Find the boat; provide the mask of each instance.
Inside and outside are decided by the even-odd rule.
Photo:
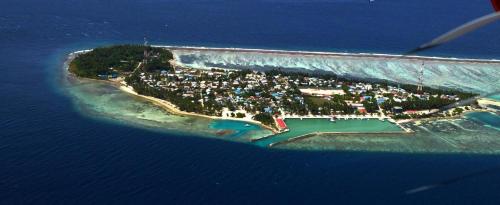
[[[250,124],[246,124],[243,126],[247,127],[250,127]]]

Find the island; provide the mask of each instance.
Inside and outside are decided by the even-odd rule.
[[[337,121],[350,119],[388,121],[401,127],[401,133],[412,133],[409,129],[398,124],[412,120],[440,117],[451,117],[459,115],[468,110],[474,109],[474,106],[449,106],[466,99],[474,99],[478,94],[453,89],[428,87],[419,85],[405,84],[376,79],[359,79],[323,72],[308,72],[296,70],[272,69],[251,70],[211,68],[205,69],[197,69],[179,65],[175,60],[172,53],[167,48],[139,45],[120,45],[98,48],[76,54],[69,65],[69,71],[79,77],[110,81],[119,85],[122,90],[155,102],[174,114],[220,119],[238,120],[259,125],[278,134],[289,132],[291,128],[287,126],[286,120],[323,119],[323,123],[333,123]]]

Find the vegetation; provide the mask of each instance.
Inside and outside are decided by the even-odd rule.
[[[168,61],[174,58],[171,52],[162,48],[148,47],[137,45],[119,45],[117,46],[105,47],[97,48],[87,53],[81,54],[74,59],[69,66],[70,71],[80,77],[92,78],[96,79],[100,76],[105,76],[122,72],[132,72],[144,59],[144,51],[147,50],[149,55],[148,63],[142,68],[144,71],[165,70],[170,70],[171,66]]]
[[[274,120],[271,114],[269,113],[260,113],[256,115],[253,118],[253,119],[262,123],[266,125],[272,125],[274,124]]]
[[[391,98],[387,101],[381,104],[381,107],[386,110],[390,110],[395,107],[398,106],[402,107],[404,111],[411,110],[424,110],[437,109],[453,103],[457,101],[452,99],[442,98],[440,96],[436,97],[430,96],[429,100],[423,100],[416,97],[410,98],[409,97],[407,101],[400,102],[396,102],[393,98]]]
[[[308,96],[305,97],[304,101],[307,106],[307,108],[303,114],[303,115],[307,115],[308,114],[307,110],[308,110],[313,114],[329,115],[334,113],[353,114],[355,110],[349,105],[345,102],[343,96],[339,95],[335,95],[329,100],[320,97]]]
[[[372,99],[363,101],[363,105],[368,113],[374,113],[378,111],[379,109],[377,102],[375,98],[370,98]]]
[[[460,108],[455,108],[453,111],[453,115],[459,115],[463,113],[464,111],[464,109]]]

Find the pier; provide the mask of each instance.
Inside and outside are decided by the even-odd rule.
[[[393,120],[389,117],[385,116],[361,115],[309,115],[305,116],[293,115],[284,115],[282,118],[284,119],[282,120],[289,119],[330,119],[335,118],[340,120],[357,119],[363,120],[366,119],[378,119],[382,121],[385,120]]]

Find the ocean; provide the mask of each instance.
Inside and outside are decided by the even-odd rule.
[[[468,20],[493,11],[485,0],[423,0],[419,1],[377,0],[373,3],[363,0],[260,0],[256,1],[230,0],[119,0],[100,1],[54,0],[49,2],[33,0],[1,0],[0,5],[0,96],[0,204],[278,204],[500,204],[500,175],[495,171],[500,164],[498,155],[476,154],[419,154],[385,152],[269,149],[247,144],[211,138],[200,138],[187,133],[164,132],[104,119],[94,112],[86,112],[62,86],[61,68],[68,54],[72,51],[119,43],[142,43],[144,35],[154,44],[320,51],[353,52],[402,53]],[[423,54],[434,56],[500,59],[500,23],[495,23],[447,45]],[[435,189],[409,195],[405,191],[429,184],[439,184]]]

